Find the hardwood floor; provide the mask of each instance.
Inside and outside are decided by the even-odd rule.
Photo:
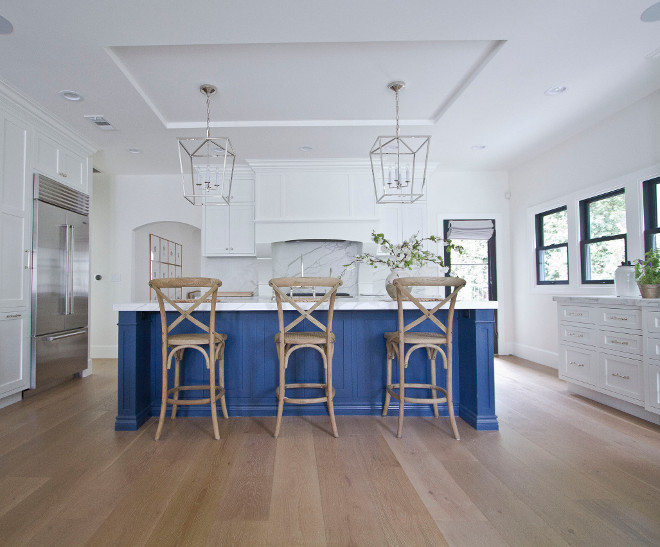
[[[568,393],[554,371],[513,357],[496,359],[496,390],[500,432],[477,432],[458,419],[461,441],[454,441],[448,419],[406,417],[403,438],[396,440],[396,417],[337,417],[340,439],[330,436],[327,416],[286,419],[279,439],[272,438],[275,418],[232,418],[220,421],[221,441],[212,440],[210,420],[185,418],[167,422],[161,442],[154,442],[155,418],[137,432],[114,432],[116,408],[116,361],[95,360],[95,374],[0,410],[0,545],[451,545],[455,546],[546,545],[660,545],[660,427],[648,423]]]

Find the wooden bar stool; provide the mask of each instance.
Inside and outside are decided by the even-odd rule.
[[[227,335],[215,332],[215,313],[218,289],[223,284],[219,279],[183,277],[181,278],[157,279],[150,281],[149,286],[155,290],[159,302],[162,330],[162,405],[155,440],[159,440],[162,432],[168,404],[172,405],[171,418],[175,420],[178,405],[191,405],[210,404],[214,435],[215,439],[220,439],[217,418],[216,401],[220,399],[223,416],[228,419],[225,399],[224,376],[224,351]],[[209,385],[180,386],[180,370],[184,353],[187,348],[199,351],[204,356],[206,367],[209,371]],[[189,301],[192,305],[185,310],[163,290],[192,287],[210,288],[201,297]],[[185,320],[189,321],[205,332],[198,333],[169,334],[172,330]],[[210,318],[208,326],[191,315],[204,302],[210,302]],[[190,390],[198,390],[209,391],[209,397],[198,399],[179,399],[179,392]],[[180,314],[169,325],[167,322],[165,303],[169,304]],[[168,371],[171,367],[173,357],[175,361],[174,387],[168,389]],[[215,362],[218,361],[218,382],[216,385]]]
[[[278,437],[281,424],[284,403],[305,404],[327,402],[333,436],[339,437],[334,414],[333,400],[335,393],[332,383],[332,361],[334,349],[335,336],[332,332],[332,325],[334,305],[337,290],[343,282],[338,278],[326,277],[287,277],[271,279],[269,284],[274,290],[278,309],[279,331],[275,337],[279,361],[279,385],[276,389],[278,405],[276,426],[274,436]],[[300,348],[313,348],[322,355],[325,377],[325,383],[285,383],[285,374],[289,358],[292,353]],[[325,396],[312,398],[292,398],[286,396],[286,389],[300,389],[303,388],[315,388],[325,390]],[[299,313],[298,317],[285,326],[282,303],[288,303]],[[328,302],[327,326],[311,315],[325,302]],[[298,324],[306,318],[317,327],[319,331],[290,332]],[[297,288],[304,288],[307,296],[296,297],[293,290]],[[312,306],[305,310],[300,306],[300,302],[313,302]],[[317,288],[328,289],[316,297]],[[285,292],[285,288],[291,289]]]
[[[387,416],[391,396],[399,401],[399,409],[397,438],[401,437],[402,433],[405,402],[413,403],[432,404],[434,416],[438,418],[438,403],[446,402],[452,429],[456,440],[460,439],[454,414],[452,391],[452,327],[455,304],[458,292],[467,283],[464,279],[453,277],[408,277],[395,279],[392,283],[396,289],[398,308],[398,331],[385,333],[387,356],[387,375],[386,396],[382,415]],[[410,356],[414,351],[421,348],[425,348],[430,364],[431,384],[405,383],[405,371],[408,365]],[[431,299],[415,298],[407,289],[414,286],[450,287],[452,292],[443,299]],[[404,324],[404,309],[403,303],[407,301],[413,302],[422,314],[408,324]],[[438,353],[442,356],[444,368],[446,369],[446,387],[436,386],[436,357]],[[406,396],[406,388],[414,388],[431,390],[431,399]],[[410,330],[428,320],[440,328],[440,332],[423,332]],[[448,317],[446,325],[434,315],[449,301]],[[392,360],[396,357],[399,364],[399,383],[392,383]],[[439,301],[430,311],[421,303],[425,301]],[[442,393],[445,397],[438,398],[437,391]],[[406,352],[406,343],[410,346]]]

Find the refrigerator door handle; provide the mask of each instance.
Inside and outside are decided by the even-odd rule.
[[[64,294],[65,306],[64,315],[69,315],[70,312],[69,307],[70,303],[69,284],[69,279],[71,274],[70,261],[70,226],[67,224],[64,225],[65,231],[65,296]]]
[[[69,297],[69,315],[74,315],[74,255],[75,251],[74,244],[75,240],[74,233],[74,229],[75,229],[73,225],[69,225],[70,236],[69,239],[68,255],[69,263],[69,272],[68,277],[69,289],[68,293]]]
[[[87,333],[87,329],[80,329],[78,330],[69,332],[64,334],[49,336],[45,337],[45,341],[50,342],[62,339],[80,335]]]

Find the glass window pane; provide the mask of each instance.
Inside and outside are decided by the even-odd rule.
[[[568,241],[567,210],[559,211],[558,212],[542,216],[542,227],[543,231],[542,238],[542,243],[544,246],[556,244],[565,243]]]
[[[652,247],[653,249],[657,249],[660,248],[660,234],[656,234],[658,233],[654,234],[653,235],[653,240]]]
[[[588,217],[590,233],[590,239],[606,236],[622,234],[626,233],[625,193],[613,196],[596,201],[588,204]]]
[[[452,266],[460,264],[487,264],[488,260],[488,240],[479,240],[453,239],[452,242],[456,245],[464,247],[464,251],[461,255],[457,251],[452,251],[451,258],[451,262]]]
[[[614,270],[625,260],[625,241],[622,239],[592,243],[585,246],[585,250],[586,280],[614,280]]]
[[[466,285],[458,294],[457,300],[488,301],[489,297],[488,286],[488,265],[454,265],[452,262],[452,272],[453,274],[466,280]]]
[[[551,249],[539,252],[539,260],[541,265],[540,272],[540,281],[568,281],[568,251],[567,247],[558,247],[560,248]]]

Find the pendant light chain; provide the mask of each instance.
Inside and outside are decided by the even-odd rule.
[[[395,94],[396,114],[396,134],[397,140],[399,137],[399,91],[395,89]]]
[[[206,135],[207,139],[210,138],[210,93],[206,92],[207,113],[207,130]]]

